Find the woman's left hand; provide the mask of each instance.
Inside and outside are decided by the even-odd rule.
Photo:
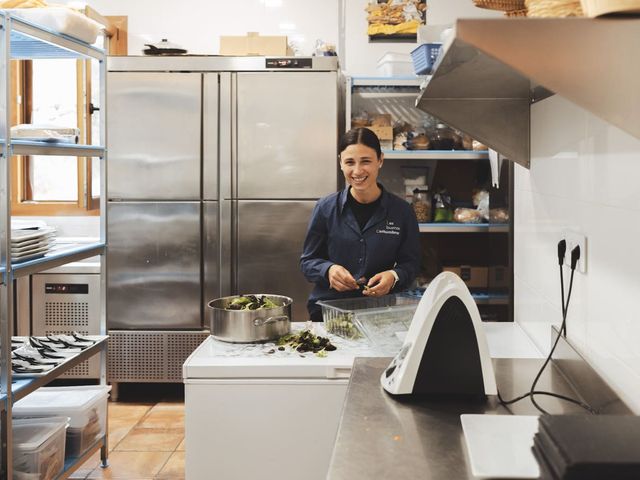
[[[362,295],[376,297],[388,294],[392,288],[395,282],[395,277],[392,272],[388,270],[377,274],[370,278],[366,288],[365,288]]]

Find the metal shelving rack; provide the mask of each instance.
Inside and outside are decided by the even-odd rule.
[[[45,142],[19,141],[10,139],[11,108],[10,89],[10,60],[16,60],[49,58],[96,59],[100,66],[100,105],[106,106],[106,51],[73,38],[15,17],[5,12],[0,12],[0,245],[0,478],[12,478],[12,405],[17,401],[81,362],[96,354],[101,354],[101,366],[100,383],[106,385],[106,357],[107,347],[106,324],[106,263],[103,258],[106,253],[106,201],[107,179],[106,124],[105,108],[100,109],[100,146],[50,144]],[[14,308],[14,279],[101,254],[101,324],[100,335],[95,344],[42,376],[16,379],[12,379],[11,362],[11,337],[13,328]],[[94,243],[72,246],[49,253],[45,257],[19,263],[11,263],[11,155],[59,155],[91,157],[100,159],[100,179],[101,185],[100,208],[100,240]],[[66,459],[63,472],[57,478],[66,478],[97,450],[101,451],[102,466],[106,466],[108,451],[106,431],[104,436],[79,457]]]
[[[434,78],[430,77],[400,76],[396,77],[346,77],[345,125],[347,130],[351,128],[352,106],[352,96],[355,89],[359,90],[358,95],[361,99],[372,100],[379,100],[384,107],[398,116],[407,113],[404,107],[399,104],[411,101],[412,106],[422,110],[419,100],[423,97],[425,89]],[[488,150],[477,151],[459,150],[383,150],[385,160],[390,161],[406,160],[437,161],[489,160]],[[424,234],[448,234],[489,233],[508,234],[510,239],[508,243],[512,245],[512,234],[510,224],[472,224],[450,223],[419,223],[419,231]],[[509,282],[509,294],[496,294],[486,293],[474,295],[477,305],[512,305],[512,278]],[[512,271],[512,252],[509,250],[509,270]],[[510,193],[509,198],[510,205],[513,199]],[[512,219],[513,209],[510,207],[510,215]],[[476,118],[467,120],[478,122]]]

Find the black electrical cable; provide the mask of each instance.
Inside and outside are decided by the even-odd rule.
[[[571,295],[574,274],[580,254],[580,247],[575,247],[572,251],[570,284],[566,304],[564,301],[564,293],[562,296],[562,312],[563,320],[553,345],[545,361],[535,377],[529,392],[510,400],[503,400],[498,390],[498,398],[500,403],[505,406],[515,403],[529,397],[534,406],[543,414],[549,414],[535,401],[535,395],[545,395],[550,396],[573,403],[588,411],[593,414],[599,413],[586,403],[563,395],[544,391],[536,391],[535,388],[544,370],[550,361],[560,339],[562,332],[566,325],[566,321],[569,303]],[[558,253],[562,280],[562,264],[564,260],[564,252],[558,244]]]
[[[566,315],[565,302],[564,282],[563,275],[563,268],[564,259],[566,251],[566,240],[563,239],[558,242],[557,248],[559,268],[560,278],[561,294],[561,298],[562,318],[564,319]],[[566,338],[566,323],[561,331]]]

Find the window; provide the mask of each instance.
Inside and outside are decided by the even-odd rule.
[[[100,144],[100,101],[99,62],[95,60],[59,60],[38,59],[29,61],[13,61],[11,67],[11,87],[15,105],[12,125],[24,123],[78,128],[80,132],[78,143],[96,145]],[[17,215],[97,215],[99,207],[100,183],[100,159],[94,158],[31,155],[12,158],[12,214]],[[126,54],[126,17],[96,18],[96,12],[86,12],[93,18],[108,26],[110,54]]]
[[[75,127],[78,123],[78,109],[77,94],[78,68],[76,60],[43,60],[32,60],[31,93],[31,119],[30,123],[60,127]],[[27,164],[28,180],[30,194],[28,200],[39,202],[78,202],[78,157],[65,157],[31,156]]]

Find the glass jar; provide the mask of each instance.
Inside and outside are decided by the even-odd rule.
[[[434,150],[454,150],[459,143],[459,137],[452,128],[444,124],[438,123],[427,132],[430,142],[430,148]]]
[[[419,223],[425,223],[431,221],[431,212],[432,204],[428,190],[422,190],[417,188],[413,190],[412,205],[417,219]]]

